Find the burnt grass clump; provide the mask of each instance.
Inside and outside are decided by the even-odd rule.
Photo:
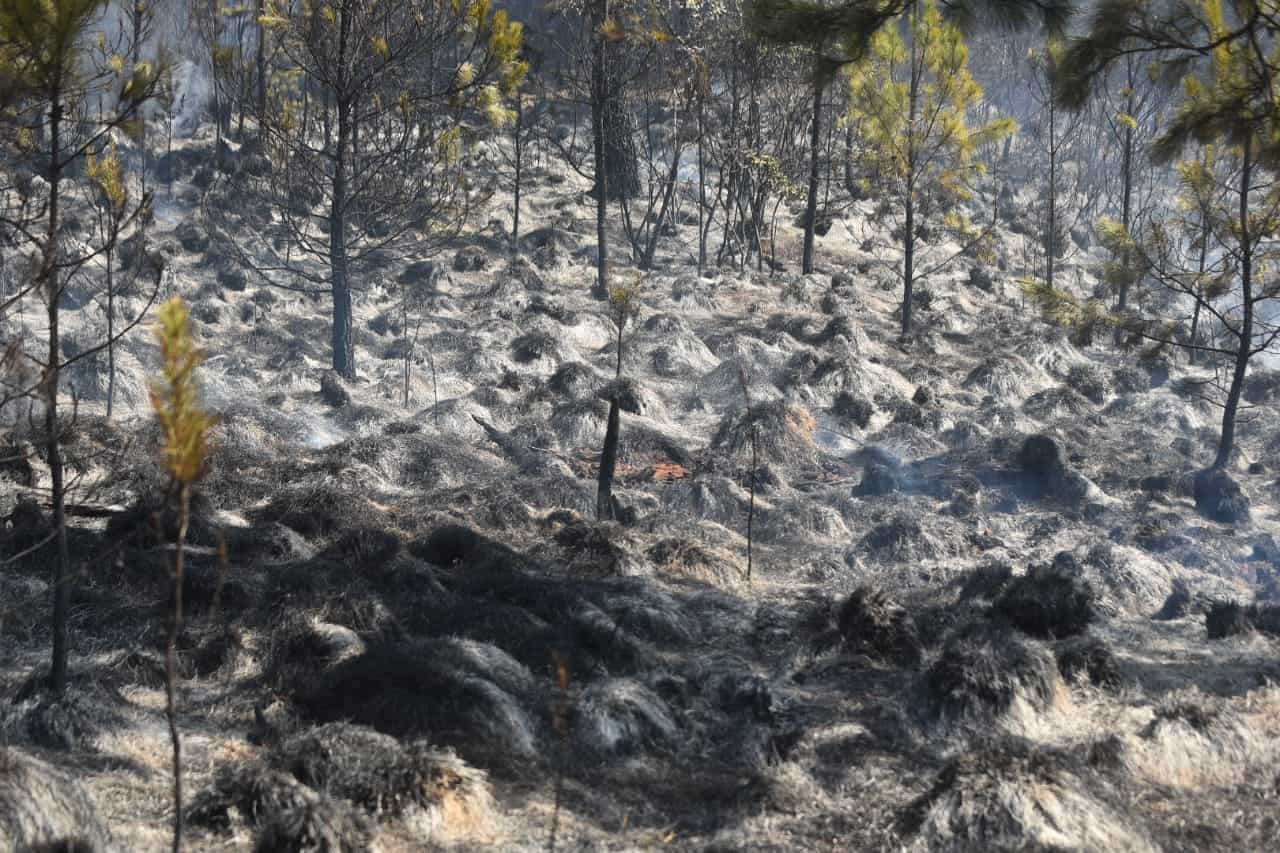
[[[342,559],[361,567],[380,566],[392,560],[400,551],[401,542],[395,534],[382,528],[371,526],[361,526],[347,531],[340,536],[327,554],[333,559]]]
[[[92,800],[76,779],[33,755],[12,747],[0,747],[0,849],[38,853],[94,853],[108,849],[110,835]]]
[[[363,727],[342,723],[332,723],[305,731],[286,740],[277,747],[270,759],[272,766],[289,773],[301,783],[326,794],[352,803],[372,815],[398,815],[411,807],[435,808],[452,799],[457,806],[474,800],[482,805],[489,798],[488,785],[483,773],[469,768],[449,752],[433,748],[425,741],[415,741],[403,746],[396,738]]]
[[[312,853],[317,850],[326,853],[360,853],[371,849],[374,833],[367,820],[349,806],[317,795],[301,798],[298,805],[291,809],[272,813],[259,823],[254,839],[254,853]]]
[[[959,595],[961,601],[978,600],[992,601],[1000,595],[1013,578],[1013,568],[1009,563],[1002,561],[990,561],[972,570],[964,576],[960,586]]]
[[[1055,648],[1054,653],[1059,672],[1067,683],[1084,683],[1100,687],[1119,687],[1123,681],[1115,656],[1105,642],[1098,638],[1086,635],[1075,637],[1059,642]]]
[[[1055,639],[1079,635],[1096,619],[1096,595],[1088,582],[1051,565],[1040,565],[1032,568],[1025,575],[1013,578],[1006,584],[993,605],[994,612],[1028,635],[1042,639]]]
[[[1006,736],[981,741],[948,763],[938,774],[933,785],[898,814],[897,831],[917,841],[913,849],[1052,853],[1050,851],[1083,850],[1155,849],[1121,806],[1115,804],[1109,788],[1087,764],[1064,750],[1041,747],[1022,738]]]
[[[238,817],[252,829],[255,853],[324,851],[328,853],[356,853],[369,850],[374,838],[374,827],[369,818],[350,804],[324,795],[301,783],[289,773],[272,769],[260,762],[221,767],[212,784],[197,793],[188,810],[187,821],[194,826],[225,832],[234,829],[233,818]]]
[[[854,591],[839,609],[837,616],[838,628],[847,648],[904,668],[914,667],[920,662],[923,647],[915,622],[907,610],[884,591],[864,586]]]
[[[1280,638],[1280,604],[1257,603],[1245,605],[1230,601],[1217,601],[1210,605],[1205,615],[1206,630],[1208,639],[1215,640],[1256,632]]]
[[[490,766],[534,759],[538,751],[538,728],[518,693],[530,691],[528,671],[498,648],[480,644],[457,646],[444,641],[422,641],[398,644],[380,643],[319,673],[299,690],[296,698],[299,711],[316,722],[352,722],[395,737],[427,737],[436,742],[454,744],[466,758]]]
[[[543,358],[554,357],[558,350],[557,340],[550,333],[540,330],[535,330],[523,334],[514,339],[511,344],[512,356],[517,363],[528,364]]]
[[[929,706],[935,715],[946,720],[980,719],[1000,715],[1008,711],[1019,698],[1035,709],[1044,709],[1051,703],[1060,683],[1057,666],[1052,654],[1041,644],[1028,640],[1012,629],[1000,623],[981,620],[963,626],[944,641],[942,652],[924,675],[924,687]]]
[[[1185,580],[1180,578],[1174,580],[1170,593],[1161,607],[1152,617],[1156,621],[1168,621],[1186,617],[1191,613],[1194,605],[1194,600],[1191,590]]]

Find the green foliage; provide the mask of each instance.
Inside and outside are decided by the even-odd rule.
[[[864,58],[877,33],[887,24],[912,12],[923,0],[861,0],[832,4],[816,0],[751,0],[746,7],[746,20],[749,30],[762,40],[779,44],[811,47],[819,54],[819,74],[831,74],[837,67]],[[1019,27],[1038,21],[1050,32],[1059,32],[1064,28],[1073,8],[1069,0],[951,0],[944,5],[948,19],[961,29],[974,27],[980,22],[988,25]]]
[[[1087,36],[1074,40],[1061,59],[1062,73],[1054,83],[1057,102],[1076,110],[1085,106],[1096,82],[1110,66],[1135,52],[1150,58],[1153,77],[1183,84],[1184,98],[1170,121],[1163,127],[1151,153],[1158,162],[1174,162],[1189,143],[1239,145],[1251,138],[1262,161],[1280,163],[1280,105],[1273,88],[1274,70],[1280,62],[1280,29],[1272,12],[1262,13],[1255,0],[1191,0],[1155,7],[1144,0],[1107,0],[1096,8]]]
[[[900,197],[920,191],[925,184],[951,201],[969,197],[969,180],[985,168],[976,158],[979,148],[1013,133],[1017,124],[1010,119],[998,119],[974,127],[967,118],[984,94],[968,70],[968,49],[960,29],[944,20],[935,2],[928,0],[907,24],[880,29],[872,38],[867,58],[852,67],[849,74],[850,110],[846,119],[857,126],[865,143],[870,171],[888,181],[890,191]]]
[[[1097,299],[1081,299],[1062,289],[1052,286],[1037,278],[1025,278],[1017,282],[1025,298],[1038,309],[1041,317],[1046,323],[1066,329],[1072,342],[1078,345],[1090,344],[1100,328],[1114,325],[1119,322],[1108,310],[1106,304]]]
[[[122,160],[113,141],[106,151],[100,154],[90,154],[87,159],[87,176],[91,184],[97,191],[102,204],[116,219],[122,218],[129,201],[129,195]]]
[[[1102,277],[1107,286],[1114,291],[1133,285],[1141,279],[1144,271],[1141,262],[1143,256],[1134,237],[1122,223],[1109,217],[1102,217],[1095,226],[1100,244],[1109,252],[1109,258],[1102,266]]]
[[[78,70],[78,63],[87,46],[83,39],[105,0],[0,0],[0,80],[10,96],[24,92],[47,91],[53,86],[68,89]]]
[[[174,297],[159,309],[156,336],[161,352],[161,378],[151,388],[151,402],[164,434],[163,453],[166,469],[175,483],[188,487],[204,475],[209,454],[210,434],[216,420],[203,409],[199,401],[197,370],[204,357],[196,344],[191,329],[188,309],[181,297]]]

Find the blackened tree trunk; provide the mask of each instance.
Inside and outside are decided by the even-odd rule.
[[[266,27],[261,23],[264,12],[264,0],[255,0],[255,21],[257,21],[257,42],[255,54],[256,75],[256,99],[257,115],[259,123],[259,138],[263,136],[262,123],[266,113],[267,87],[267,74],[265,44],[266,40]]]
[[[1130,78],[1127,88],[1125,122],[1122,157],[1122,199],[1121,222],[1126,234],[1130,232],[1132,225],[1133,160],[1135,136],[1131,122],[1134,110],[1134,81]],[[1123,275],[1118,292],[1116,308],[1118,316],[1123,317],[1128,305],[1130,283],[1128,275]],[[1118,345],[1123,335],[1123,327],[1118,325],[1114,336]],[[1122,264],[1127,269],[1131,259],[1127,250],[1122,257]]]
[[[66,527],[64,466],[61,452],[58,404],[61,358],[59,332],[59,303],[61,292],[58,271],[58,243],[62,166],[61,157],[63,105],[61,91],[55,87],[50,101],[49,182],[46,231],[41,261],[40,277],[46,299],[48,330],[48,359],[42,379],[45,411],[45,436],[50,477],[56,554],[54,563],[52,656],[49,687],[56,696],[66,688],[69,651],[68,623],[71,575],[69,550]]]
[[[620,435],[620,409],[617,394],[614,394],[610,402],[609,415],[598,475],[596,516],[598,520],[613,520],[612,486],[615,475]]]
[[[1049,171],[1047,191],[1047,223],[1043,240],[1046,259],[1045,283],[1051,292],[1055,281],[1055,263],[1059,240],[1057,217],[1057,148],[1056,129],[1057,107],[1051,100],[1048,105],[1048,139]]]
[[[347,160],[351,131],[351,105],[344,100],[337,104],[337,121],[330,217],[330,269],[333,304],[332,349],[333,369],[344,378],[355,379],[355,368],[352,332],[352,301],[348,272],[345,235],[346,229]]]
[[[616,320],[617,324],[615,377],[611,399],[606,431],[598,473],[596,514],[598,520],[614,520],[612,487],[615,476],[620,438],[620,408],[619,397],[624,356],[625,328],[630,307],[629,297],[624,297],[621,301],[616,302],[617,312]]]
[[[112,417],[116,382],[115,341],[114,317],[115,311],[114,261],[114,248],[117,237],[113,218],[112,233],[104,257],[105,266],[107,343],[108,377],[106,408],[106,417],[109,421]]]
[[[1221,433],[1217,454],[1212,468],[1223,469],[1228,463],[1234,448],[1237,413],[1253,349],[1253,318],[1254,306],[1253,283],[1254,238],[1249,227],[1249,203],[1252,172],[1252,139],[1247,137],[1243,145],[1239,197],[1239,244],[1241,287],[1241,316],[1240,327],[1235,333],[1238,339],[1231,382],[1224,408]]]
[[[843,175],[846,192],[854,199],[861,195],[858,188],[855,174],[853,149],[854,145],[854,132],[851,125],[845,129],[843,148]]]
[[[606,166],[605,114],[605,103],[607,99],[606,46],[604,37],[601,31],[608,14],[608,0],[594,0],[590,22],[593,51],[591,91],[591,109],[595,179],[594,196],[596,203],[597,277],[593,294],[598,300],[607,298],[609,289],[608,272],[609,261],[607,236],[608,170]]]
[[[1203,303],[1203,298],[1196,296],[1190,332],[1189,362],[1194,365],[1198,360],[1198,350],[1199,325]],[[1198,255],[1197,280],[1202,279],[1206,268],[1208,240],[1208,219],[1202,215],[1202,228]]]
[[[520,215],[523,163],[523,134],[524,130],[523,113],[523,93],[517,92],[515,99],[515,118],[513,134],[514,154],[514,181],[512,239],[512,249],[518,246],[520,230]]]
[[[815,69],[810,140],[810,168],[806,207],[802,262],[802,273],[807,274],[814,272],[814,248],[817,217],[817,203],[819,187],[821,132],[821,110],[826,81],[825,76],[820,69]]]
[[[914,250],[916,236],[915,217],[916,209],[914,192],[917,179],[917,154],[916,125],[919,109],[920,90],[924,68],[915,38],[912,42],[911,73],[908,94],[908,115],[906,152],[905,197],[903,247],[904,254],[903,273],[903,291],[901,335],[905,339],[911,334],[912,328],[914,283],[915,279]]]
[[[705,270],[707,254],[705,168],[704,141],[705,126],[704,111],[705,94],[700,89],[698,97],[698,130],[697,145],[698,189],[698,271],[699,279],[703,276]]]
[[[635,145],[633,119],[620,95],[619,86],[606,76],[602,118],[602,129],[604,146],[603,157],[604,167],[603,174],[607,176],[606,191],[612,200],[635,197],[640,189],[638,153]]]

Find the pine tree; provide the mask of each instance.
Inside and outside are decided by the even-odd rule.
[[[497,125],[512,120],[503,100],[515,90],[527,67],[519,58],[523,28],[486,0],[440,4],[426,0],[355,0],[301,5],[268,0],[262,21],[283,68],[273,76],[266,114],[257,116],[268,156],[269,175],[237,174],[235,190],[259,193],[282,218],[289,233],[290,255],[282,258],[265,243],[250,252],[228,236],[223,243],[272,284],[290,287],[299,279],[332,296],[332,366],[342,377],[354,379],[353,296],[361,263],[377,250],[390,250],[414,235],[417,248],[437,247],[461,228],[470,210],[461,155],[467,143],[461,112],[475,108]]]
[[[1251,359],[1276,344],[1280,329],[1262,319],[1268,312],[1259,310],[1266,301],[1280,299],[1280,282],[1259,281],[1259,271],[1269,262],[1267,248],[1280,229],[1280,193],[1276,188],[1274,171],[1280,164],[1280,104],[1275,97],[1275,69],[1280,66],[1280,26],[1251,0],[1206,0],[1174,4],[1155,13],[1140,0],[1119,0],[1098,8],[1087,36],[1075,41],[1061,62],[1064,72],[1055,83],[1059,102],[1077,109],[1087,101],[1094,80],[1131,53],[1150,57],[1154,71],[1183,80],[1183,101],[1153,146],[1153,157],[1162,163],[1176,159],[1188,144],[1217,145],[1232,149],[1240,160],[1229,195],[1230,204],[1221,241],[1236,270],[1236,284],[1223,311],[1201,299],[1198,304],[1218,318],[1227,343],[1217,351],[1231,361],[1230,379],[1226,382],[1221,431],[1214,469],[1226,466],[1234,449],[1237,415]],[[1166,341],[1163,332],[1147,330],[1145,334]]]
[[[820,121],[824,90],[839,69],[862,58],[877,32],[891,22],[910,15],[923,0],[893,0],[883,3],[860,0],[831,4],[818,0],[753,0],[748,7],[747,23],[751,33],[771,43],[808,47],[813,52],[812,93],[813,108],[810,129],[810,168],[802,272],[812,273],[819,179]],[[1039,20],[1052,34],[1061,31],[1074,9],[1068,0],[954,0],[945,4],[948,18],[963,29],[975,27],[979,20],[988,25],[1015,27]]]
[[[7,299],[9,306],[33,293],[41,301],[47,322],[47,357],[26,355],[40,370],[39,384],[28,392],[43,404],[46,459],[49,467],[54,536],[52,655],[49,688],[56,695],[66,688],[69,651],[68,613],[70,605],[71,561],[66,528],[66,484],[62,444],[66,422],[60,414],[61,378],[72,359],[65,358],[61,350],[60,307],[69,281],[102,251],[102,245],[72,248],[62,241],[63,207],[77,187],[67,173],[87,155],[102,151],[115,131],[132,126],[142,104],[153,95],[160,74],[150,62],[129,66],[128,33],[94,37],[93,30],[106,4],[103,0],[0,0],[0,114],[9,144],[2,168],[19,170],[28,165],[42,175],[46,185],[36,188],[21,180],[6,180],[0,205],[0,224],[37,258],[31,287]],[[112,113],[92,113],[87,106],[113,90],[117,96]],[[96,356],[106,343],[83,350],[74,359]],[[144,198],[135,203],[138,211],[147,205]]]
[[[923,224],[922,201],[929,201],[929,209],[942,209],[970,196],[970,180],[985,168],[977,159],[978,149],[1013,132],[1013,121],[1000,118],[972,127],[967,118],[982,98],[982,90],[968,71],[968,50],[959,27],[944,20],[934,0],[914,6],[909,20],[884,27],[873,36],[866,59],[852,67],[849,77],[850,95],[849,119],[861,132],[869,169],[902,213],[903,290],[901,330],[904,338],[912,332],[912,298],[915,283],[939,271],[960,255],[955,253],[923,266],[917,264],[919,236]]]
[[[171,850],[176,853],[181,849],[184,820],[181,744],[177,721],[177,647],[182,628],[185,547],[194,485],[206,474],[210,450],[210,433],[217,420],[205,411],[200,403],[197,371],[204,357],[195,342],[187,306],[181,298],[175,297],[159,309],[156,337],[161,357],[161,378],[151,387],[151,401],[163,435],[162,457],[176,501],[178,526],[174,543],[174,559],[171,575],[171,602],[166,648],[165,709],[172,750],[172,791],[174,810]]]
[[[1056,287],[1057,261],[1065,257],[1069,249],[1071,229],[1081,214],[1077,205],[1073,217],[1070,202],[1079,186],[1068,179],[1063,166],[1080,142],[1085,125],[1081,116],[1062,109],[1053,99],[1053,85],[1061,71],[1065,45],[1061,40],[1050,37],[1042,47],[1030,51],[1027,58],[1031,73],[1029,91],[1038,108],[1029,134],[1044,160],[1044,182],[1041,190],[1038,221],[1040,244],[1044,259],[1043,284],[1051,289]]]

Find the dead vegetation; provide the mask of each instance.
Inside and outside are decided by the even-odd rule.
[[[412,407],[401,408],[404,322],[375,277],[355,302],[360,377],[340,383],[323,370],[322,301],[238,281],[224,287],[175,244],[177,288],[199,289],[212,360],[208,394],[224,417],[194,513],[183,593],[191,618],[177,645],[189,746],[191,850],[542,850],[555,811],[559,849],[1041,851],[1277,850],[1277,604],[1259,591],[1277,570],[1271,379],[1256,380],[1257,421],[1241,430],[1246,454],[1196,492],[1214,427],[1205,406],[1153,380],[1160,370],[1185,380],[1182,362],[1151,372],[1106,347],[1077,347],[1035,325],[995,288],[969,293],[962,281],[930,281],[935,327],[899,344],[876,283],[893,275],[879,260],[821,275],[653,272],[625,361],[632,380],[613,388],[611,329],[585,291],[572,222],[580,188],[536,201],[566,221],[524,238],[538,255],[445,275],[423,266],[422,336],[435,364],[413,364]],[[0,849],[156,850],[166,820],[158,709],[163,677],[154,615],[165,607],[174,512],[153,475],[115,476],[151,460],[154,429],[93,414],[65,438],[68,457],[96,493],[74,509],[72,548],[81,564],[71,609],[77,668],[71,691],[59,699],[22,687],[47,650],[48,552],[38,548],[0,569]],[[38,434],[18,425],[7,439],[24,457],[0,470],[4,555],[16,556],[48,537],[47,470]],[[618,396],[629,417],[619,446],[617,523],[592,522],[597,451],[608,419],[601,393]],[[753,577],[747,579],[745,525],[754,487]],[[139,389],[150,354],[137,347],[125,362]]]
[[[42,851],[67,851],[71,853],[95,853],[109,849],[111,837],[91,798],[73,777],[28,753],[9,747],[0,747],[0,846],[7,850],[35,853]]]

